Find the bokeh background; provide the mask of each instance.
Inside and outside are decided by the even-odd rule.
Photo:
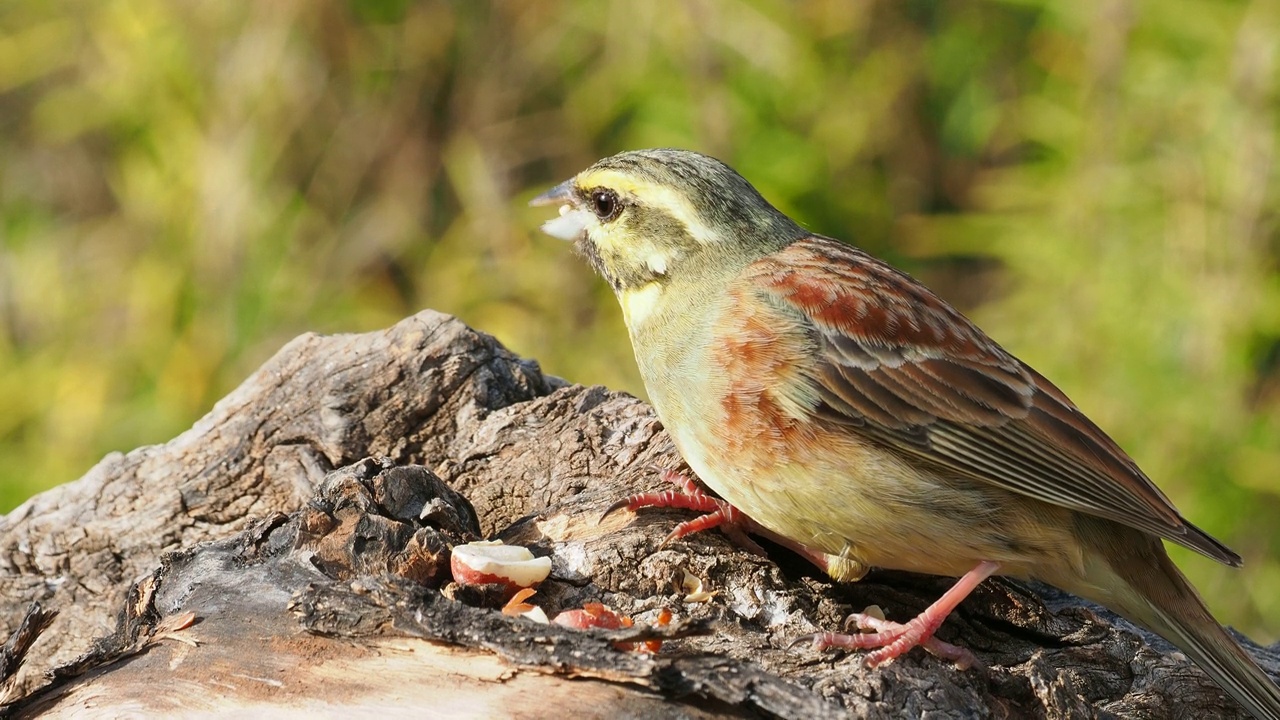
[[[641,146],[682,146],[714,154],[738,168],[775,204],[815,230],[850,240],[919,276],[1058,384],[1125,446],[1190,517],[1246,556],[1246,570],[1234,572],[1174,549],[1221,618],[1266,641],[1280,637],[1280,148],[1280,3],[1212,0],[786,1],[781,0],[409,2],[405,0],[206,2],[199,0],[6,0],[0,4],[0,513],[41,489],[77,478],[106,453],[171,439],[298,333],[372,331],[427,306],[455,314],[564,378],[642,393],[615,301],[565,245],[536,232],[549,212],[526,208],[527,199],[604,155]]]

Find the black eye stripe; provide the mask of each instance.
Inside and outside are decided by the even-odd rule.
[[[600,188],[589,192],[590,207],[600,220],[606,222],[614,219],[621,213],[622,204],[616,193],[611,190]]]

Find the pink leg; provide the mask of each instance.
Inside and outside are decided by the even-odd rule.
[[[920,646],[935,656],[952,662],[962,670],[980,666],[980,662],[972,652],[965,648],[941,641],[935,637],[930,637],[920,642]],[[860,630],[886,633],[901,632],[904,626],[898,623],[855,612],[849,619],[854,621]]]
[[[682,474],[669,470],[662,470],[661,478],[675,485],[679,490],[631,495],[607,508],[602,518],[622,508],[633,511],[647,507],[688,509],[709,513],[692,520],[683,522],[672,531],[667,540],[674,539],[729,523],[739,523],[746,519],[745,515],[726,502],[705,494],[694,481]]]
[[[833,633],[820,633],[812,638],[815,647],[820,650],[829,647],[860,649],[879,648],[866,657],[866,663],[872,667],[893,659],[920,644],[942,656],[962,664],[977,661],[968,651],[933,640],[932,636],[955,607],[985,579],[998,571],[999,563],[983,561],[965,575],[939,599],[918,616],[905,624],[892,623],[861,614],[852,615],[860,628],[871,629],[875,632],[852,635]]]
[[[826,573],[829,569],[829,562],[826,554],[768,530],[727,502],[708,495],[688,476],[668,469],[661,472],[661,477],[677,487],[679,491],[671,491],[633,495],[611,506],[605,511],[604,516],[624,507],[632,511],[646,507],[670,507],[702,511],[708,514],[678,524],[665,539],[664,543],[691,534],[718,527],[728,536],[742,547],[760,556],[768,556],[762,548],[748,537],[747,533],[761,536],[804,557]]]
[[[746,532],[765,532],[755,522],[729,503],[704,493],[691,478],[671,470],[663,470],[660,477],[676,486],[679,490],[631,495],[609,507],[603,517],[623,508],[634,511],[646,507],[666,507],[701,511],[708,514],[678,524],[664,539],[664,543],[688,535],[718,527],[736,542],[755,554],[765,555],[764,549],[746,536]]]
[[[747,533],[759,535],[804,557],[826,573],[829,569],[829,562],[826,554],[780,535],[760,525],[744,513],[725,501],[706,494],[692,478],[668,469],[661,472],[661,477],[676,486],[679,490],[633,495],[609,507],[604,513],[604,517],[619,509],[635,510],[646,507],[670,507],[702,511],[708,514],[678,524],[664,539],[664,543],[688,535],[717,527],[740,546],[757,555],[768,556],[756,542],[747,537]]]

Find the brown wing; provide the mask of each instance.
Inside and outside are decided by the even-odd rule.
[[[1120,447],[1079,411],[1058,388],[1004,350],[956,310],[916,281],[858,250],[828,238],[812,237],[797,242],[752,267],[757,282],[774,301],[803,313],[815,329],[822,356],[816,379],[823,402],[816,411],[829,419],[852,426],[907,453],[950,468],[959,473],[1049,503],[1118,522],[1176,542],[1229,565],[1240,565],[1239,556],[1182,518],[1174,507]]]

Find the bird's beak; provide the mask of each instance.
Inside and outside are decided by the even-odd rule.
[[[572,204],[573,196],[573,180],[568,180],[537,196],[529,202],[529,206],[547,206],[561,204]]]
[[[587,210],[579,208],[574,193],[573,181],[569,180],[554,187],[530,201],[530,206],[560,205],[559,216],[541,225],[542,231],[551,236],[568,241],[576,241],[584,236],[592,219],[591,215]]]

